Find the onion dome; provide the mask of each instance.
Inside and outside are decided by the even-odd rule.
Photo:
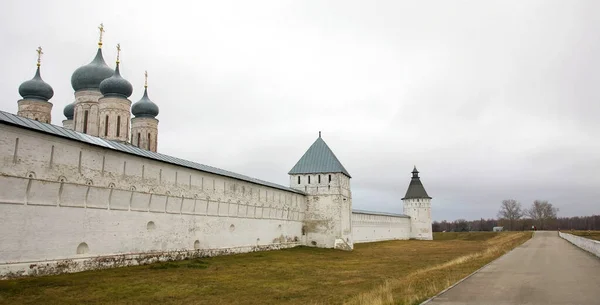
[[[101,92],[104,96],[116,96],[124,98],[128,98],[133,93],[133,88],[130,82],[125,79],[121,77],[119,69],[119,63],[117,62],[115,71],[113,75],[109,78],[105,79],[100,83],[99,88]]]
[[[72,120],[74,116],[74,112],[75,102],[71,103],[66,106],[65,107],[63,111],[64,116],[68,119],[66,120]]]
[[[159,114],[159,110],[158,106],[151,101],[148,97],[147,90],[147,85],[145,88],[143,97],[137,102],[133,104],[131,109],[132,113],[135,117],[148,117],[155,118]]]
[[[43,81],[40,75],[40,68],[38,64],[36,73],[34,77],[30,80],[23,82],[19,87],[19,94],[25,99],[37,99],[47,101],[53,97],[54,93],[53,89],[50,85]]]
[[[92,62],[87,65],[80,67],[72,74],[71,80],[72,88],[76,91],[87,89],[99,89],[100,84],[103,80],[108,78],[112,76],[114,71],[106,64],[103,58],[102,51],[99,47],[96,56]]]

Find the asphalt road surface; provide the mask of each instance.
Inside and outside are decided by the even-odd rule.
[[[537,231],[532,239],[485,267],[464,281],[430,301],[427,305],[483,304],[487,305],[512,304],[600,304],[600,258],[582,250],[559,237],[557,231]]]

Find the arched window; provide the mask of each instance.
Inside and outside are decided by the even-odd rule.
[[[109,135],[108,134],[109,118],[108,114],[107,116],[106,114],[105,123],[105,136]]]
[[[121,121],[120,120],[120,116],[118,116],[117,119],[116,134],[117,137],[121,136],[120,135],[120,125]]]
[[[301,184],[301,177],[299,176],[297,177],[298,179],[297,178],[298,182],[296,183]]]
[[[151,133],[148,133],[148,150],[151,150]]]
[[[308,184],[312,183],[311,182],[310,180],[311,180],[309,175],[308,177]]]
[[[332,179],[331,176],[331,175],[328,175],[328,179],[330,183]]]
[[[141,135],[139,132],[137,135],[137,147],[140,147],[140,141]]]
[[[84,113],[83,129],[83,133],[87,133],[88,118],[89,112],[88,110],[85,110]]]
[[[318,175],[318,182],[320,185],[321,181],[321,177],[322,176]]]

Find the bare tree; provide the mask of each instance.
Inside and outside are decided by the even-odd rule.
[[[521,203],[513,199],[507,199],[502,201],[500,210],[499,210],[497,215],[499,219],[504,219],[508,220],[509,226],[509,230],[513,230],[514,226],[514,222],[522,217],[524,213],[522,208]]]
[[[540,229],[544,230],[544,225],[548,223],[549,221],[557,218],[557,213],[559,209],[552,206],[552,204],[547,201],[539,200],[535,200],[530,209],[527,210],[526,213],[531,219],[539,223]]]

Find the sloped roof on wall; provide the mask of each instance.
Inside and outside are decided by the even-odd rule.
[[[309,148],[296,164],[289,172],[289,174],[304,174],[327,173],[342,173],[351,178],[351,176],[320,136]]]
[[[352,213],[361,214],[373,215],[384,216],[399,217],[406,218],[410,218],[410,216],[403,214],[394,213],[382,212],[369,211],[356,209],[352,209]]]
[[[108,140],[74,131],[66,128],[50,124],[43,123],[2,111],[0,111],[0,123],[21,127],[36,131],[77,141],[125,153],[155,160],[210,173],[240,180],[295,193],[304,194],[303,192],[287,187],[273,183],[250,177],[225,170],[201,164],[146,150],[125,143]]]
[[[412,173],[413,175],[412,177],[408,188],[406,194],[402,200],[407,199],[426,198],[431,199],[431,198],[427,193],[422,183],[418,174],[419,173],[415,167]]]

